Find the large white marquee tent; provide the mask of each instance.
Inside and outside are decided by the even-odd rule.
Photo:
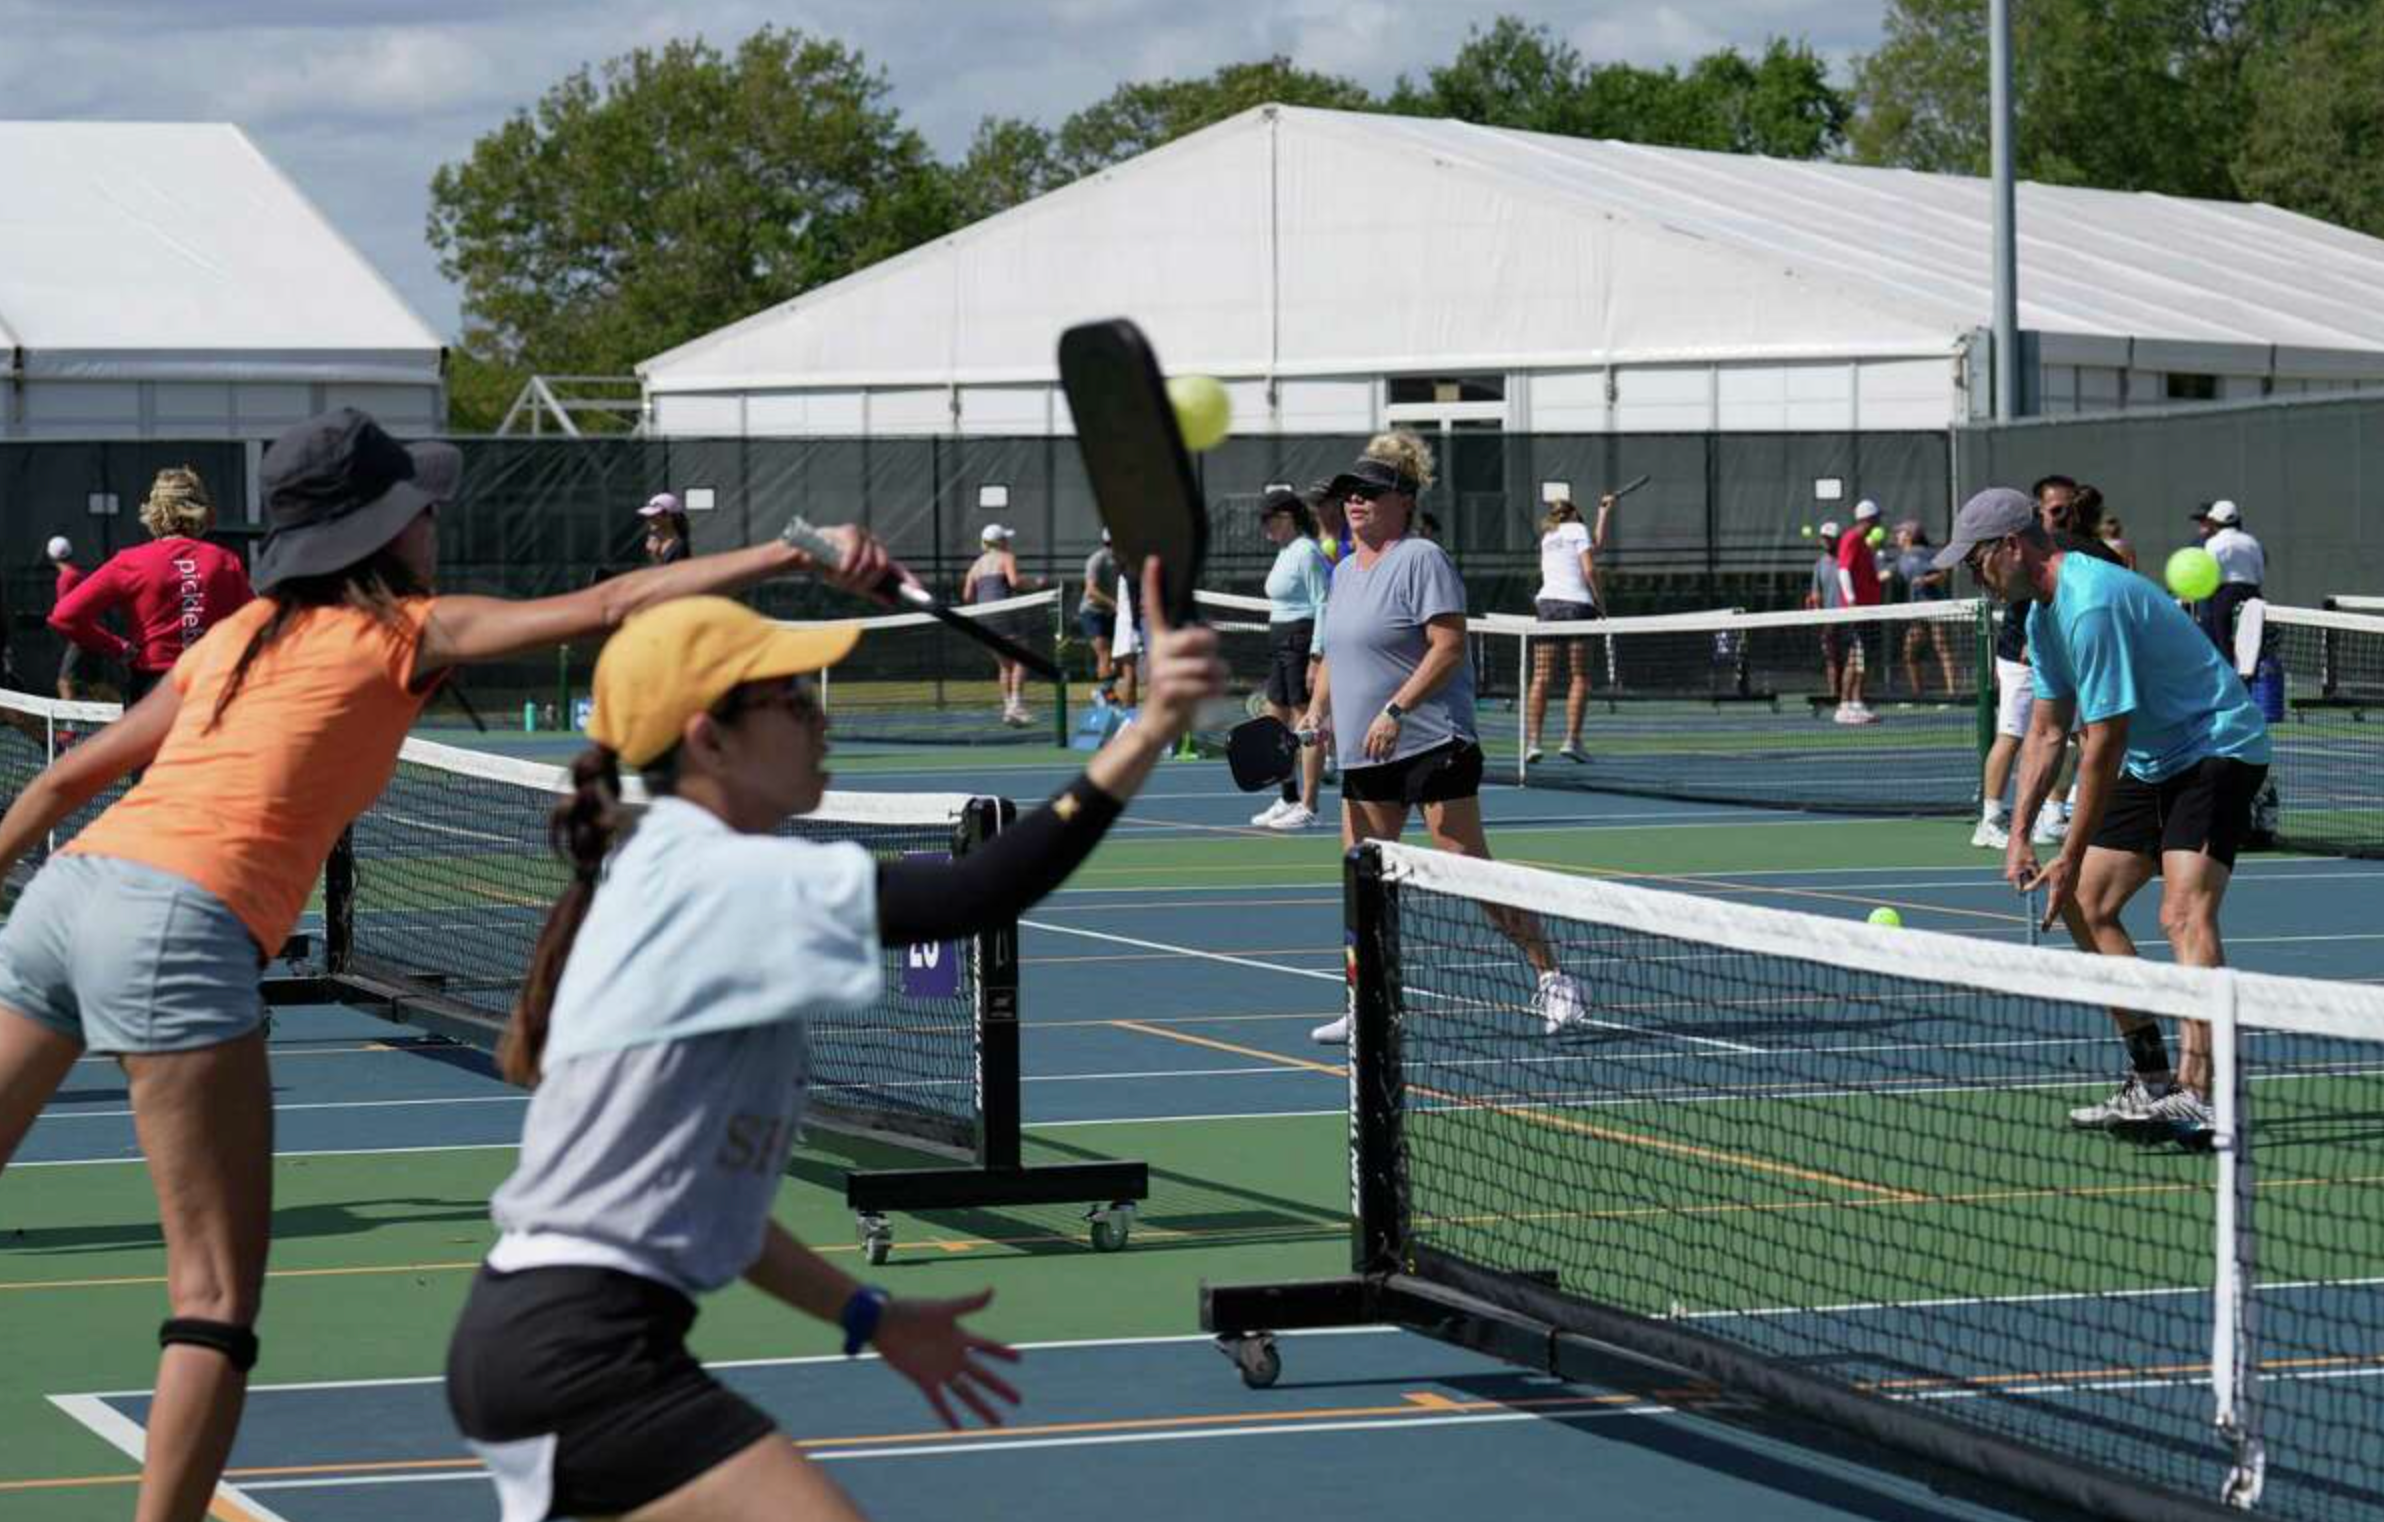
[[[0,439],[214,438],[260,440],[328,406],[354,403],[403,433],[433,432],[445,423],[442,341],[238,127],[226,124],[0,121]]]
[[[1129,313],[1148,328],[1170,367],[1218,374],[1233,392],[1240,433],[1363,431],[1390,421],[1469,420],[1529,433],[1940,430],[1982,417],[1990,400],[1989,188],[1984,180],[1563,138],[1431,120],[1263,106],[652,359],[641,367],[649,429],[662,434],[827,436],[1066,433],[1051,351],[1059,329],[1084,317]],[[2025,183],[2019,191],[2023,389],[2048,416],[2384,385],[2384,242],[2273,208]]]

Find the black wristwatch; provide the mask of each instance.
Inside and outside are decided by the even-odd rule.
[[[1396,723],[1403,721],[1409,710],[1402,707],[1395,699],[1385,703],[1382,713]]]

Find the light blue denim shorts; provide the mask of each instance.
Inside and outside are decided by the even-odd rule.
[[[78,854],[54,857],[39,870],[0,930],[0,1003],[81,1043],[91,1052],[142,1054],[200,1049],[243,1037],[264,1019],[259,948],[244,924],[220,899],[185,878],[118,858]]]

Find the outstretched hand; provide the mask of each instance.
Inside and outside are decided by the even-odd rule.
[[[1012,1407],[1021,1401],[1017,1390],[988,1366],[986,1359],[1017,1363],[1021,1355],[1008,1345],[980,1337],[960,1324],[963,1318],[983,1309],[993,1297],[989,1289],[964,1298],[945,1300],[893,1300],[887,1303],[872,1343],[886,1363],[918,1386],[945,1425],[956,1430],[964,1425],[951,1404],[955,1398],[988,1426],[1001,1426],[1004,1414],[993,1398]]]
[[[823,563],[819,558],[804,551],[807,570],[843,590],[875,599],[881,597],[879,589],[890,570],[903,581],[916,582],[915,576],[893,559],[879,540],[862,526],[846,524],[819,529],[819,534],[839,548],[842,559],[833,565]]]
[[[1141,602],[1148,636],[1143,658],[1145,694],[1139,724],[1149,724],[1172,741],[1190,728],[1200,703],[1223,693],[1225,673],[1214,630],[1198,626],[1178,630],[1169,622],[1163,603],[1163,581],[1158,557],[1148,557],[1143,565]]]

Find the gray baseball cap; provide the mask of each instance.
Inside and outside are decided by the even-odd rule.
[[[2012,488],[1996,487],[1981,491],[1968,500],[1956,515],[1949,543],[1932,560],[1938,570],[1960,567],[1977,545],[1996,541],[2037,525],[2036,506],[2026,494]]]

